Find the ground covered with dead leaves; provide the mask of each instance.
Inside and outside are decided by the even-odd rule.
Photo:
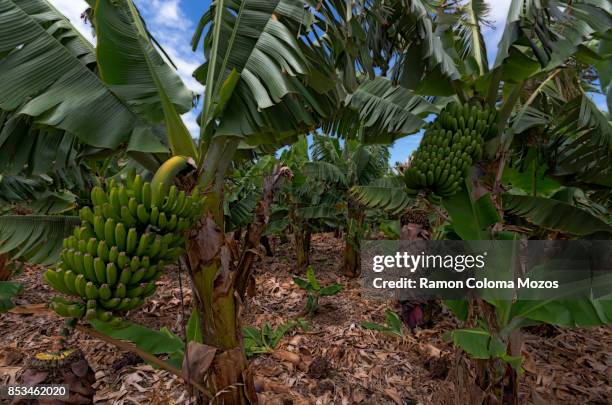
[[[322,299],[320,313],[308,319],[308,330],[296,329],[283,338],[274,353],[256,356],[251,363],[261,404],[441,404],[454,402],[452,378],[456,352],[443,336],[457,325],[451,316],[443,312],[434,319],[432,324],[408,334],[403,340],[360,328],[363,320],[382,321],[384,310],[393,307],[393,303],[371,300],[362,295],[359,282],[340,275],[342,244],[327,233],[313,237],[312,263],[322,284],[339,283],[345,288],[339,295]],[[612,404],[612,329],[568,330],[551,327],[536,327],[525,332],[524,371],[521,384],[521,403]],[[190,397],[181,380],[167,372],[154,369],[139,358],[77,331],[69,341],[83,350],[97,377],[95,404],[181,404],[189,402]],[[17,279],[25,284],[26,290],[17,300],[17,307],[9,313],[0,314],[0,385],[13,382],[29,354],[50,349],[64,322],[46,310],[45,304],[53,293],[41,280],[42,267],[28,267]],[[276,242],[274,257],[263,257],[256,267],[256,292],[244,307],[243,324],[260,327],[266,322],[274,326],[303,316],[305,293],[292,282],[295,259],[289,246]],[[182,336],[184,313],[189,314],[190,292],[179,290],[178,273],[174,268],[160,280],[158,290],[141,311],[130,318],[149,327],[159,328],[165,326]]]

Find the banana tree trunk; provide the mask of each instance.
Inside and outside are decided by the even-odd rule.
[[[295,224],[293,228],[294,246],[296,255],[297,269],[298,273],[304,273],[309,265],[310,263],[310,254],[311,232],[307,224]]]
[[[344,274],[349,277],[358,277],[360,274],[360,251],[364,222],[365,218],[363,212],[353,201],[349,201],[347,215],[348,224],[345,236],[344,259]]]
[[[8,256],[5,254],[0,254],[0,281],[8,281],[11,275],[11,271],[8,266]]]
[[[233,263],[231,244],[226,238],[223,225],[222,194],[213,192],[207,195],[207,204],[204,214],[196,228],[191,233],[187,245],[187,252],[194,293],[194,298],[199,311],[202,328],[203,344],[216,349],[212,362],[205,372],[200,372],[199,375],[207,374],[207,378],[201,382],[215,398],[211,403],[220,404],[248,404],[257,402],[253,381],[244,352],[239,316],[240,302],[235,285],[238,274]],[[204,403],[205,399],[201,397],[199,402]]]
[[[253,285],[252,270],[253,265],[258,255],[257,251],[264,237],[262,237],[270,218],[274,192],[282,179],[291,173],[286,167],[276,166],[271,174],[263,179],[263,189],[262,196],[255,209],[255,213],[253,221],[248,225],[244,245],[242,248],[241,256],[237,266],[238,274],[236,285],[238,294],[243,298],[248,289],[249,285]],[[266,254],[270,250],[268,242],[266,248]]]

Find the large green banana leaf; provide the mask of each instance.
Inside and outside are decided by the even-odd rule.
[[[0,217],[0,254],[7,254],[12,258],[40,264],[52,264],[57,262],[64,238],[72,233],[74,227],[80,224],[80,218],[72,216],[41,216],[27,215],[21,216],[8,215]]]
[[[0,109],[12,112],[13,116],[26,116],[31,118],[31,131],[40,126],[48,126],[74,134],[80,142],[100,148],[114,149],[127,144],[128,149],[159,152],[167,150],[148,130],[149,126],[120,98],[108,87],[95,72],[96,64],[92,46],[71,26],[67,20],[44,0],[0,0]],[[7,133],[4,126],[0,140],[6,139],[12,133]]]
[[[334,72],[322,71],[315,61],[307,58],[314,53],[307,43],[299,39],[300,27],[306,27],[311,14],[305,7],[304,2],[297,0],[251,1],[241,0],[224,0],[216,3],[202,18],[194,36],[193,45],[195,51],[203,35],[207,60],[195,73],[196,78],[207,85],[204,114],[206,123],[210,123],[214,114],[219,120],[219,125],[215,132],[216,136],[233,136],[246,137],[245,141],[250,144],[265,143],[279,143],[284,138],[316,127],[319,116],[325,116],[336,107],[338,99],[325,89],[325,95],[313,90],[323,88]],[[224,104],[232,107],[219,110],[215,107],[219,102],[217,95],[233,71],[239,73],[239,79]],[[217,12],[218,5],[223,5],[222,14]]]

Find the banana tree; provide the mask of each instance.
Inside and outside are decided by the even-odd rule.
[[[566,237],[610,237],[609,205],[609,162],[612,142],[609,118],[590,101],[586,93],[597,87],[592,68],[601,70],[606,81],[604,60],[609,57],[608,39],[612,20],[609,7],[603,3],[586,1],[547,3],[516,0],[511,3],[505,29],[493,65],[489,66],[481,28],[486,23],[488,8],[484,1],[459,2],[444,8],[443,15],[416,2],[409,4],[415,11],[422,6],[430,15],[423,15],[438,39],[426,45],[435,47],[443,61],[433,70],[425,64],[405,62],[398,65],[394,73],[399,82],[420,94],[447,96],[472,107],[463,108],[484,117],[487,113],[478,112],[480,108],[497,110],[498,118],[493,118],[491,130],[484,135],[482,149],[474,142],[458,161],[467,167],[458,171],[456,186],[443,180],[450,177],[435,165],[444,164],[446,157],[437,153],[450,142],[438,130],[448,125],[455,127],[454,121],[444,121],[455,108],[451,103],[427,129],[422,147],[396,185],[384,188],[355,187],[353,191],[357,200],[369,207],[395,209],[411,197],[427,198],[435,205],[440,205],[454,232],[450,237],[468,240],[497,239],[512,236],[508,231],[527,230],[532,232],[526,236],[543,235],[541,229]],[[486,320],[491,330],[456,334],[455,342],[469,352],[468,343],[480,337],[488,342],[503,335],[497,354],[478,357],[487,359],[476,382],[485,393],[479,398],[471,398],[470,403],[515,403],[518,399],[518,377],[513,367],[499,367],[500,356],[511,362],[520,351],[520,326],[507,324],[512,303],[503,300],[499,302],[473,301],[471,310],[464,306],[462,311]],[[584,319],[595,320],[593,324],[607,324],[609,318],[584,313],[572,303],[556,301],[541,304],[563,310],[577,324],[585,324]],[[519,318],[564,324],[559,318],[546,318],[545,310],[525,313],[513,309],[511,313]],[[424,45],[416,43],[411,50],[420,51]],[[599,308],[600,302],[582,307]],[[474,158],[467,157],[475,150]]]
[[[0,4],[0,78],[0,109],[8,113],[10,122],[3,122],[3,140],[26,134],[30,140],[42,139],[41,127],[57,130],[59,140],[73,135],[69,149],[86,144],[91,156],[122,150],[157,175],[161,182],[180,181],[181,187],[189,189],[198,183],[205,190],[206,206],[199,223],[189,235],[188,260],[201,320],[203,343],[215,349],[216,354],[207,385],[222,403],[244,403],[256,400],[241,343],[241,330],[237,316],[239,304],[234,293],[237,277],[225,236],[223,209],[223,179],[239,143],[281,143],[289,141],[293,133],[308,131],[335,98],[333,93],[313,90],[329,73],[316,70],[311,62],[309,45],[295,38],[299,28],[308,26],[310,13],[304,12],[303,3],[290,1],[262,3],[219,1],[203,17],[194,36],[194,49],[203,36],[206,62],[194,75],[206,85],[199,143],[194,142],[179,115],[192,107],[192,97],[168,62],[157,48],[132,1],[94,1],[90,12],[97,39],[96,50],[46,1],[3,0]],[[159,169],[160,164],[171,155],[175,155]]]
[[[311,234],[331,224],[335,226],[341,213],[338,204],[342,204],[337,191],[337,184],[344,178],[338,170],[331,170],[326,166],[323,171],[313,171],[313,163],[310,158],[308,139],[302,135],[299,140],[281,154],[280,160],[292,173],[291,179],[281,186],[275,200],[273,220],[270,230],[280,234],[287,232],[291,235],[296,258],[297,272],[304,273],[310,263],[310,254]]]
[[[339,199],[346,208],[344,225],[346,229],[343,266],[345,274],[350,277],[357,277],[360,272],[360,243],[365,231],[365,213],[349,192],[350,188],[354,186],[365,186],[382,177],[388,170],[389,151],[387,147],[382,145],[364,145],[356,140],[346,140],[342,145],[337,138],[314,136],[312,148],[313,161],[305,165],[305,175],[314,178],[339,178],[335,182],[335,191],[339,194]]]

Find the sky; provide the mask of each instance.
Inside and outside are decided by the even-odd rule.
[[[191,90],[201,94],[204,88],[190,75],[204,60],[202,51],[192,52],[190,43],[193,32],[199,19],[209,7],[210,0],[135,0],[151,32],[170,56],[177,68],[179,74],[185,83]],[[493,23],[491,27],[485,27],[483,33],[489,54],[489,60],[492,61],[497,50],[497,45],[501,37],[505,23],[506,17],[511,0],[488,0],[491,10],[489,18]],[[68,18],[71,22],[85,37],[94,42],[90,26],[85,24],[79,17],[87,7],[85,0],[49,0],[54,6]],[[421,138],[420,133],[397,140],[392,148],[390,162],[404,161],[418,145]],[[193,135],[197,136],[199,131],[196,122],[196,109],[183,116],[187,126]],[[596,96],[594,101],[601,106],[605,106],[605,98]]]

